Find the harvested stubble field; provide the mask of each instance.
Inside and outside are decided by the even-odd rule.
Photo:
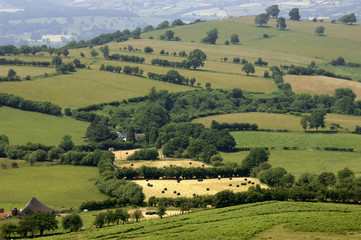
[[[255,186],[256,184],[260,184],[259,180],[254,178],[247,178],[247,182],[244,178],[232,178],[232,181],[228,178],[221,178],[220,180],[216,179],[205,179],[201,182],[198,181],[198,179],[184,180],[180,181],[180,183],[177,183],[177,180],[169,180],[165,179],[157,180],[134,180],[133,182],[137,183],[143,187],[143,191],[147,199],[152,196],[159,197],[191,197],[195,194],[200,195],[215,194],[223,190],[231,190],[235,192],[247,191],[250,186]],[[247,183],[248,181],[254,182],[254,185],[250,184]],[[149,182],[153,187],[146,186]],[[241,185],[241,183],[246,183],[248,185]],[[261,184],[262,187],[266,187],[265,185]],[[166,192],[163,188],[167,188]],[[229,186],[230,183],[233,186]],[[240,187],[236,187],[237,184]],[[181,195],[177,195],[178,192]],[[206,189],[209,188],[209,191]]]
[[[286,75],[284,78],[285,82],[290,83],[292,87],[292,90],[296,93],[308,93],[312,95],[316,95],[325,94],[333,96],[335,89],[340,88],[348,88],[352,89],[355,94],[357,95],[356,100],[361,100],[361,83],[357,82],[340,79],[323,76],[306,76],[290,75]]]
[[[160,168],[173,166],[184,167],[212,167],[212,166],[203,162],[197,161],[191,160],[193,159],[184,160],[164,159],[165,160],[146,161],[142,160],[132,161],[124,161],[120,160],[114,162],[114,165],[118,167],[128,167],[139,168],[143,166],[154,167]],[[133,165],[133,166],[130,165],[134,164]]]

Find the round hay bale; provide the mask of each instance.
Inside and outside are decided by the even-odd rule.
[[[167,191],[167,188],[164,188],[165,191]]]
[[[229,186],[232,186],[232,184],[229,184]]]
[[[180,195],[179,191],[177,194],[178,195]]]
[[[163,195],[165,192],[166,191],[162,191]]]
[[[131,164],[131,166],[134,166],[134,164]]]
[[[173,191],[174,194],[178,192],[177,191]]]
[[[239,185],[236,185],[236,187],[239,187]]]
[[[207,188],[205,189],[208,191],[211,189]]]

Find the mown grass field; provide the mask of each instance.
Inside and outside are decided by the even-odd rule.
[[[200,118],[192,120],[195,123],[202,123],[206,127],[210,127],[213,120],[222,123],[246,123],[257,124],[260,129],[270,129],[275,130],[286,129],[290,131],[304,131],[300,124],[301,117],[296,116],[292,115],[280,114],[269,113],[253,112],[247,113],[238,113],[217,115]],[[348,115],[332,114],[327,114],[325,120],[326,124],[326,128],[323,130],[330,130],[330,123],[338,123],[345,130],[353,131],[357,125],[361,125],[361,117],[357,116]]]
[[[361,139],[361,135],[346,133],[332,133],[328,134],[324,133],[316,133],[288,132],[280,133],[282,132],[248,132],[231,132],[235,139],[238,147],[242,148],[245,147],[266,147],[278,149],[283,149],[283,147],[287,147],[291,148],[296,147],[302,150],[307,149],[312,149],[328,147],[348,148],[352,148],[356,151],[360,151],[361,149],[360,143]]]
[[[75,144],[82,144],[83,142],[82,136],[84,136],[89,123],[75,120],[69,117],[58,117],[45,114],[19,110],[7,107],[0,107],[0,133],[8,136],[9,138],[10,144],[24,144],[28,142],[37,142],[49,145],[58,145],[61,141],[64,135],[68,135],[72,136],[72,139]]]
[[[284,78],[285,82],[290,83],[292,87],[292,90],[296,93],[308,93],[312,95],[316,95],[325,94],[332,96],[337,88],[348,88],[352,89],[355,94],[357,95],[356,100],[361,100],[361,83],[357,82],[339,79],[323,76],[304,76],[290,75],[286,75]]]
[[[361,154],[353,152],[340,152],[328,151],[306,150],[287,151],[285,150],[272,150],[270,153],[269,163],[274,167],[282,167],[296,176],[300,176],[304,172],[319,174],[323,172],[331,172],[336,173],[340,170],[346,167],[350,168],[357,176],[361,176],[361,168],[360,164],[361,158]],[[241,151],[243,152],[231,153],[222,153],[225,162],[228,162],[241,164],[243,159],[250,153],[247,151]]]
[[[55,209],[62,209],[77,208],[83,202],[89,200],[99,200],[106,199],[105,195],[101,194],[95,185],[95,180],[98,175],[98,169],[94,167],[66,166],[34,166],[32,167],[21,167],[17,169],[12,169],[0,170],[0,205],[8,210],[13,207],[22,208],[33,197],[35,197],[44,204]]]
[[[179,183],[175,180],[136,180],[132,181],[143,187],[143,191],[147,199],[152,196],[159,197],[191,197],[195,194],[200,195],[215,194],[223,190],[231,190],[235,192],[245,191],[251,186],[256,186],[251,184],[241,185],[243,183],[249,181],[255,182],[255,184],[260,184],[258,179],[251,178],[247,178],[245,182],[245,178],[234,178],[231,180],[228,178],[221,178],[220,180],[216,179],[204,179],[203,182],[198,182],[198,179],[187,180],[183,180]],[[147,187],[148,182],[154,186],[152,187]],[[165,187],[167,190],[162,193]],[[265,185],[261,184],[262,187],[266,187]],[[233,186],[229,186],[230,183]],[[236,187],[237,184],[240,187]],[[178,192],[181,195],[177,195]],[[209,188],[209,190],[206,189]],[[176,191],[176,193],[173,192]]]
[[[10,93],[21,96],[26,99],[41,101],[49,101],[57,104],[62,107],[69,107],[73,108],[92,104],[115,101],[139,96],[143,96],[149,93],[150,89],[154,86],[158,90],[165,89],[173,92],[180,91],[191,90],[192,88],[184,86],[171,84],[139,77],[130,76],[123,74],[119,74],[88,70],[78,70],[78,72],[72,74],[68,74],[47,78],[38,79],[33,81],[19,82],[4,82],[0,83],[0,87],[2,92]]]
[[[289,236],[293,236],[295,231],[300,236],[310,236],[306,234],[311,232],[316,236],[323,236],[327,233],[328,239],[339,239],[338,236],[359,236],[361,228],[359,223],[361,219],[361,209],[357,206],[336,204],[320,203],[276,202],[265,202],[263,203],[256,203],[186,214],[173,218],[168,218],[103,228],[104,229],[94,229],[62,235],[48,237],[43,239],[158,239],[250,239],[265,231],[272,229],[280,225],[291,232]]]
[[[32,77],[43,75],[46,73],[49,74],[56,73],[56,69],[54,68],[46,67],[42,67],[22,66],[8,66],[0,65],[0,77],[4,77],[7,76],[9,70],[12,69],[17,73],[17,76],[19,76],[23,79],[28,75]]]

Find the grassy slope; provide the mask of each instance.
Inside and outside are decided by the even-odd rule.
[[[318,151],[300,150],[294,151],[272,150],[270,156],[269,163],[275,167],[283,167],[289,172],[297,176],[301,175],[301,174],[306,172],[318,174],[322,172],[332,172],[336,173],[343,168],[347,167],[353,170],[357,176],[361,176],[361,168],[360,164],[361,158],[361,154],[359,153],[340,152],[322,151]],[[232,153],[222,153],[225,162],[229,162],[241,164],[242,160],[247,156],[249,152],[245,151],[244,152]]]
[[[57,69],[48,67],[49,68],[44,67],[40,67],[24,66],[9,66],[5,65],[7,66],[0,66],[0,76],[7,76],[9,70],[12,69],[17,73],[17,75],[21,77],[21,78],[25,78],[28,74],[29,75],[32,77],[36,76],[43,75],[46,73],[50,74],[56,72],[56,70]]]
[[[361,147],[359,143],[361,140],[361,135],[345,133],[326,134],[320,133],[302,133],[290,132],[286,133],[272,132],[232,132],[232,134],[236,140],[237,146],[240,147],[275,147],[276,149],[280,149],[284,147],[297,147],[300,149],[307,149],[319,147],[321,148],[328,147],[350,148],[354,148],[355,151],[360,151]]]
[[[40,201],[46,205],[53,208],[76,208],[83,202],[87,200],[99,200],[107,198],[99,192],[95,185],[95,179],[98,175],[98,168],[91,167],[69,166],[35,166],[33,167],[22,167],[15,169],[0,170],[0,205],[8,210],[12,207],[22,208],[32,197],[36,197]]]
[[[259,233],[267,230],[277,225],[284,224],[285,228],[295,231],[301,232],[327,232],[329,236],[335,236],[335,240],[339,233],[346,234],[351,231],[361,231],[359,223],[361,219],[360,208],[355,206],[335,204],[315,203],[270,202],[243,205],[232,207],[182,215],[174,218],[168,218],[160,220],[148,221],[99,229],[96,229],[51,237],[45,239],[160,239],[249,239]]]
[[[24,144],[28,142],[37,142],[49,145],[58,145],[60,142],[63,136],[67,134],[73,137],[71,138],[75,144],[81,144],[83,141],[81,137],[85,135],[86,129],[89,125],[89,123],[75,120],[68,117],[58,117],[39,113],[24,111],[7,107],[0,107],[0,133],[8,136],[11,144]]]
[[[269,113],[252,112],[248,113],[238,113],[210,116],[193,120],[193,122],[198,123],[203,123],[206,127],[210,127],[212,120],[219,122],[234,123],[255,123],[262,129],[271,129],[275,130],[280,129],[286,129],[290,131],[303,131],[300,122],[301,118],[293,115],[277,114]],[[354,130],[356,126],[361,124],[361,117],[357,116],[344,115],[336,114],[327,114],[325,119],[326,125],[326,130],[329,130],[330,123],[336,123],[340,124],[342,128],[352,131]]]

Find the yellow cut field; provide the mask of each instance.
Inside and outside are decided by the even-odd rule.
[[[139,168],[143,166],[154,167],[160,168],[173,166],[184,167],[202,167],[204,164],[204,167],[212,167],[212,166],[203,162],[197,161],[190,159],[183,160],[165,159],[167,160],[151,161],[145,161],[141,160],[137,161],[129,161],[119,160],[114,162],[114,165],[118,167],[128,167]],[[134,165],[132,167],[131,163],[132,164]]]
[[[335,89],[340,88],[348,88],[352,89],[355,94],[357,95],[356,100],[361,100],[361,83],[357,82],[328,77],[324,76],[306,76],[290,75],[286,75],[284,78],[285,82],[290,83],[292,87],[292,90],[296,93],[309,93],[312,95],[328,94],[327,95],[333,96]]]
[[[250,186],[255,186],[256,184],[260,184],[259,180],[254,178],[247,178],[246,182],[244,177],[240,178],[232,178],[232,181],[228,178],[214,179],[204,179],[203,182],[198,182],[198,179],[187,180],[183,180],[179,183],[175,180],[136,180],[132,181],[143,187],[143,191],[147,199],[152,196],[159,197],[191,197],[195,194],[200,195],[212,195],[223,190],[231,190],[237,192],[247,191]],[[254,184],[241,185],[241,183],[244,183],[249,181],[254,182]],[[267,185],[261,184],[261,188],[267,188]],[[153,187],[146,186],[149,182]],[[164,191],[165,187],[168,190]],[[236,187],[237,184],[240,187]],[[177,195],[178,192],[181,195]],[[206,189],[209,188],[209,191]],[[232,186],[228,185],[232,184]]]

